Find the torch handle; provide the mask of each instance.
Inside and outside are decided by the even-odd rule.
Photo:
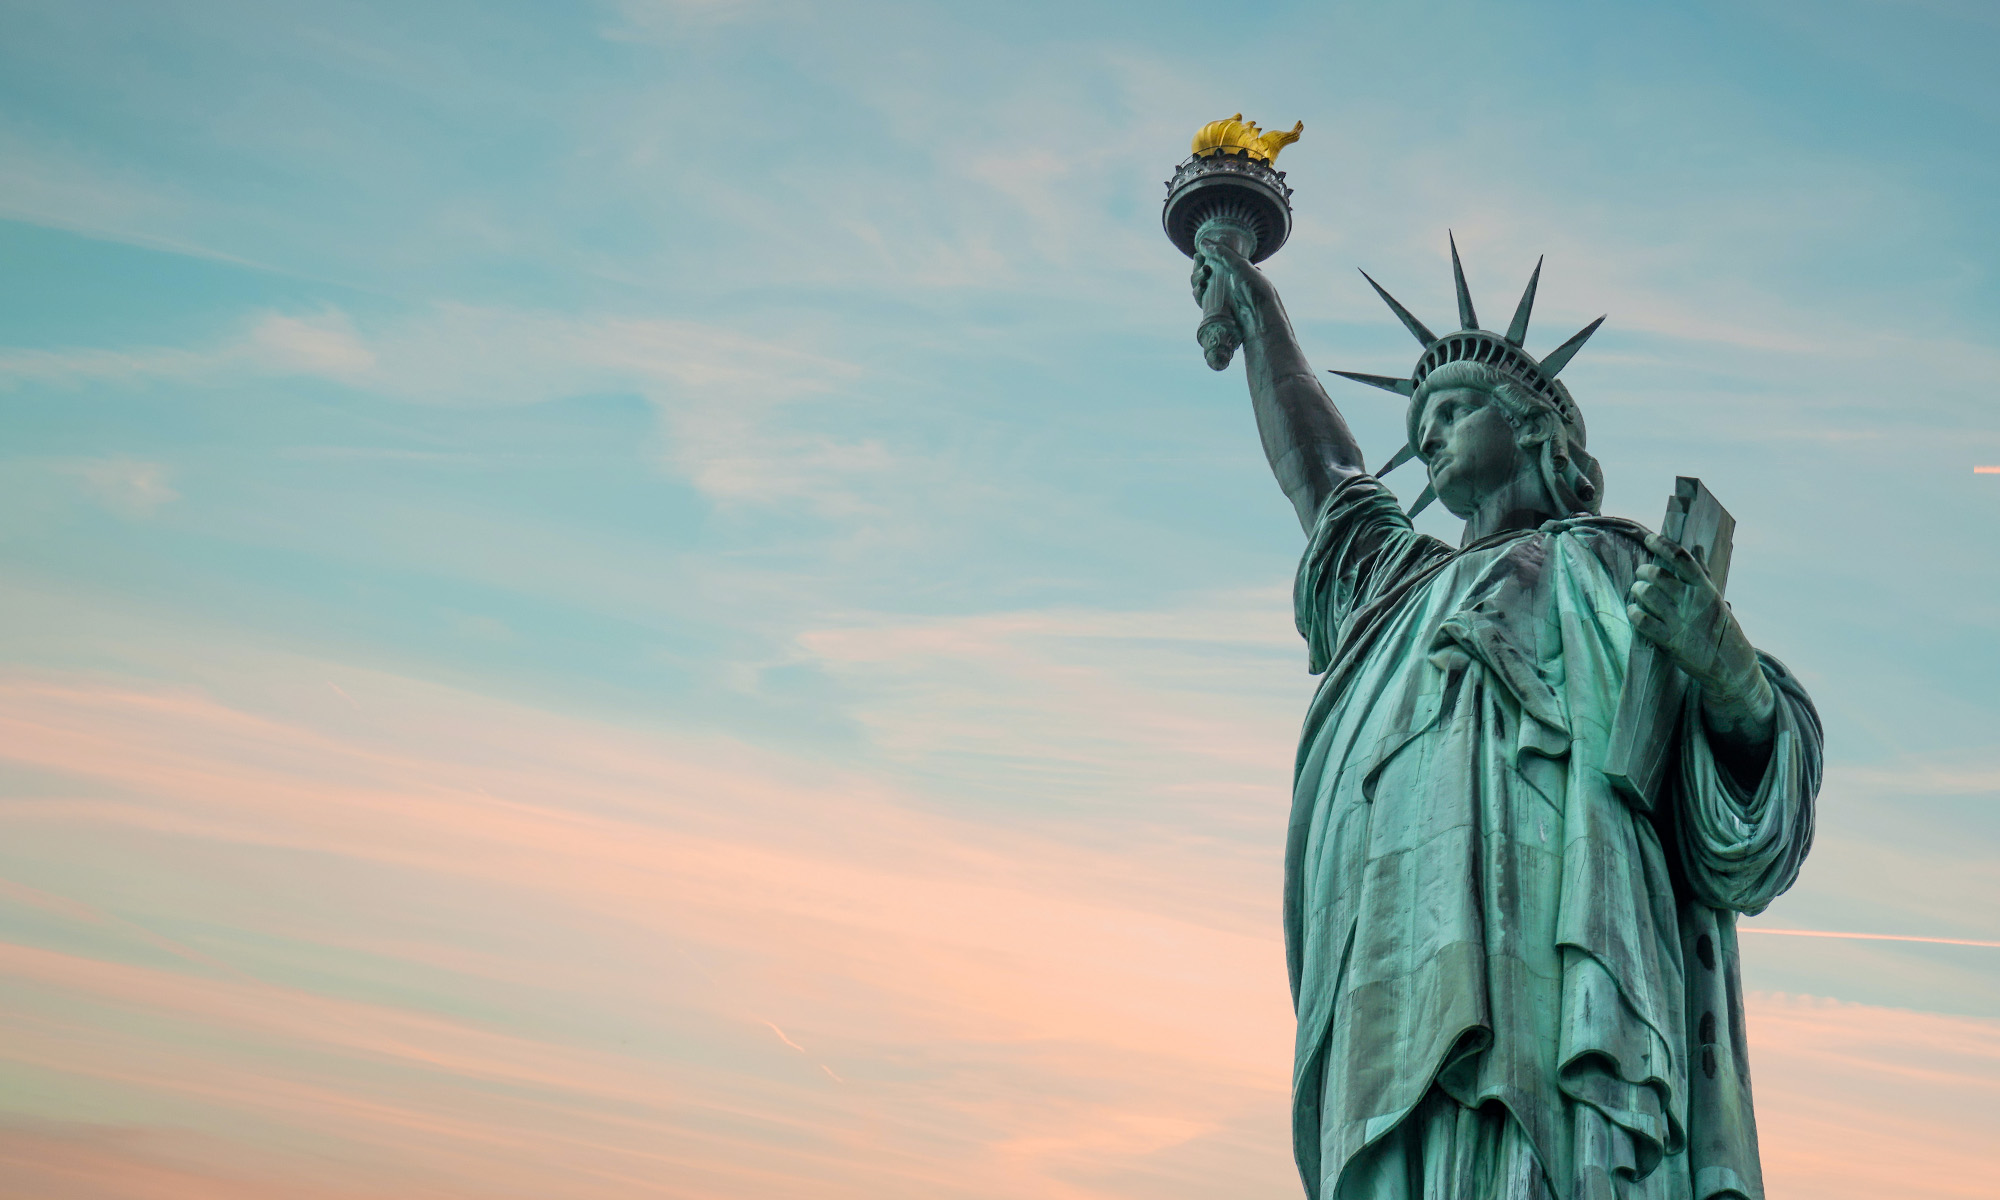
[[[1228,308],[1228,282],[1218,274],[1211,276],[1204,296],[1202,320],[1197,330],[1197,341],[1202,347],[1207,364],[1214,370],[1221,371],[1228,367],[1242,341],[1242,334],[1235,318]]]
[[[1229,305],[1230,282],[1224,271],[1212,267],[1202,299],[1202,319],[1197,329],[1197,341],[1203,349],[1205,360],[1212,370],[1221,371],[1229,366],[1238,347],[1242,344],[1243,334]],[[1195,238],[1198,247],[1208,241],[1227,239],[1231,245],[1246,257],[1254,253],[1257,244],[1254,232],[1236,221],[1218,217],[1204,221]]]

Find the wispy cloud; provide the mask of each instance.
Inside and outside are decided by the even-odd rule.
[[[375,362],[374,354],[360,341],[345,313],[330,309],[310,315],[259,314],[241,335],[215,344],[191,348],[162,346],[130,348],[0,349],[0,386],[44,385],[69,388],[107,384],[134,385],[165,381],[205,384],[236,375],[313,375],[353,381],[365,376]]]
[[[1095,850],[1034,832],[947,822],[860,779],[810,782],[806,763],[750,767],[745,751],[661,742],[463,698],[441,710],[399,681],[344,670],[344,685],[374,732],[341,735],[231,709],[198,696],[17,677],[0,691],[0,750],[66,784],[6,805],[8,823],[34,844],[75,838],[220,856],[209,886],[142,917],[230,963],[223,974],[114,942],[88,956],[18,942],[0,950],[17,1028],[37,1030],[14,1061],[140,1098],[217,1137],[248,1112],[324,1144],[365,1143],[372,1157],[497,1193],[518,1176],[550,1195],[680,1194],[673,1161],[700,1164],[715,1195],[764,1195],[780,1179],[911,1196],[1098,1195],[1064,1180],[1216,1137],[1238,1120],[1280,1129],[1287,1039],[1282,971],[1273,937],[1205,922],[1172,852]],[[534,1015],[552,989],[603,996],[595,1035]],[[287,982],[297,950],[366,967],[349,988]],[[305,871],[253,910],[241,908],[242,870],[283,859]],[[473,912],[481,929],[519,928],[494,954],[467,956],[462,921]],[[741,1130],[722,1135],[696,1114],[723,1102]],[[1230,1151],[1234,1168],[1279,1183],[1284,1162],[1249,1163]],[[146,1031],[170,1027],[208,1030],[199,1049]],[[242,936],[194,931],[223,911]],[[677,1042],[697,1029],[722,1057]],[[414,984],[430,1001],[387,999]],[[798,1075],[792,1045],[813,1047]],[[811,1127],[814,1149],[786,1148]]]
[[[78,461],[62,464],[62,469],[76,477],[93,499],[119,515],[136,518],[150,517],[162,506],[179,498],[180,493],[170,485],[168,468],[160,463],[121,458]]]
[[[1045,610],[909,622],[824,627],[801,634],[800,647],[811,660],[851,687],[854,714],[888,755],[929,777],[959,780],[1031,810],[1062,811],[1086,826],[1114,812],[1120,821],[1200,811],[1212,825],[1277,839],[1296,711],[1311,687],[1290,624],[1289,599],[1274,593],[1197,597],[1182,609],[1143,611]],[[1273,689],[1274,678],[1294,681],[1291,689]]]
[[[1855,787],[1882,793],[1912,795],[1964,795],[2000,792],[2000,766],[1974,763],[1944,763],[1918,760],[1877,767],[1844,766],[1839,769],[1839,779]]]
[[[617,20],[603,28],[602,35],[608,39],[624,41],[647,41],[673,37],[692,27],[745,18],[758,7],[754,0],[615,0],[609,7],[617,14]]]
[[[662,414],[666,460],[706,494],[724,503],[764,505],[797,502],[832,513],[863,508],[851,483],[890,468],[894,457],[880,440],[842,436],[799,421],[786,405],[855,382],[857,366],[780,339],[747,336],[726,327],[701,322],[609,316],[584,317],[445,304],[365,332],[343,310],[258,314],[240,335],[205,347],[0,349],[0,386],[141,385],[163,381],[193,385],[272,376],[318,377],[372,393],[432,404],[520,406],[604,391],[646,395]]]
[[[12,1061],[82,1095],[115,1094],[142,1137],[87,1155],[97,1128],[15,1126],[1,1142],[25,1178],[55,1178],[68,1161],[95,1187],[126,1179],[301,1179],[326,1193],[429,1197],[762,1196],[803,1187],[825,1195],[1109,1198],[1177,1194],[1291,1186],[1283,1130],[1290,1027],[1270,896],[1228,895],[1182,851],[1145,837],[1107,845],[1065,823],[944,819],[917,795],[735,746],[665,740],[332,664],[297,664],[301,676],[340,675],[351,705],[309,690],[265,714],[131,682],[12,673],[0,686],[0,756],[49,782],[4,804],[16,872],[62,846],[71,896],[36,886],[0,902],[11,937],[0,945]],[[1899,1196],[1970,1197],[2000,1063],[2000,1032],[1988,1021],[1760,995],[1751,1005],[1766,1153],[1775,1183],[1831,1197],[1878,1195],[1895,1170]],[[200,881],[161,888],[165,861],[208,863]],[[1896,1117],[1884,1118],[1882,1088],[1900,1089]],[[77,1181],[45,1194],[89,1195]]]
[[[818,380],[853,377],[854,366],[769,339],[748,337],[724,327],[694,321],[580,316],[440,304],[364,334],[346,312],[332,308],[305,314],[263,312],[253,317],[242,334],[202,348],[0,350],[0,380],[64,385],[170,377],[210,383],[233,371],[327,376],[418,401],[461,404],[531,404],[587,390],[649,381],[744,396],[788,395],[819,386]]]
[[[1869,1200],[1886,1195],[1973,1199],[1990,1192],[1990,1131],[2000,1116],[2000,1021],[1867,1006],[1801,996],[1753,995],[1748,1005],[1762,1153],[1771,1194],[1823,1197],[1827,1200]]]
[[[250,333],[249,343],[262,353],[256,357],[273,368],[336,378],[358,378],[366,375],[376,364],[376,356],[360,339],[346,314],[333,309],[314,316],[303,317],[273,313],[260,318]]]
[[[8,163],[8,170],[0,175],[0,219],[23,221],[170,253],[257,267],[245,258],[187,237],[183,231],[196,204],[184,190],[111,156],[95,154],[84,147],[34,134],[19,122],[0,117],[0,159]]]

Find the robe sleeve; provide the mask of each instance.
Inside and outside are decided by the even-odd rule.
[[[1351,617],[1405,576],[1451,550],[1436,539],[1416,532],[1391,491],[1373,476],[1357,473],[1336,486],[1321,507],[1295,580],[1294,601],[1296,626],[1309,645],[1310,670],[1316,675],[1328,669]]]
[[[1713,908],[1749,914],[1759,913],[1794,882],[1812,841],[1815,801],[1822,774],[1822,730],[1817,712],[1803,688],[1780,662],[1760,652],[1761,664],[1777,695],[1773,747],[1762,777],[1753,790],[1744,788],[1716,759],[1700,720],[1698,691],[1689,689],[1681,742],[1678,829],[1682,861],[1697,901]]]

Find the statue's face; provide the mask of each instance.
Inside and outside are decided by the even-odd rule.
[[[1419,453],[1428,466],[1432,485],[1440,502],[1457,517],[1468,518],[1485,498],[1509,484],[1530,463],[1516,430],[1492,403],[1492,397],[1477,389],[1441,389],[1430,396],[1419,429]]]

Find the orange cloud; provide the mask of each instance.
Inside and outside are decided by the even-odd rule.
[[[65,784],[4,806],[10,829],[90,883],[92,859],[123,858],[177,894],[174,908],[136,914],[103,897],[86,906],[34,884],[54,929],[43,944],[0,947],[0,972],[26,1000],[8,1016],[38,1031],[20,1066],[147,1100],[153,1113],[201,1114],[199,1128],[219,1137],[250,1108],[299,1137],[366,1147],[360,1158],[488,1190],[529,1178],[542,1196],[672,1194],[686,1171],[702,1174],[706,1195],[763,1196],[842,1180],[870,1195],[1103,1195],[1066,1181],[1250,1124],[1281,1129],[1289,1041],[1282,966],[1271,928],[1246,929],[1238,898],[1208,911],[1184,848],[1094,848],[923,814],[914,799],[795,764],[746,764],[742,748],[679,746],[465,697],[425,696],[442,706],[426,719],[411,707],[417,687],[379,678],[343,688],[383,724],[349,737],[232,708],[198,695],[18,677],[0,684],[0,753]],[[1277,1156],[1251,1172],[1282,1183],[1290,1168]],[[770,1037],[770,1026],[812,1051],[806,1060]],[[588,1183],[589,1165],[616,1172],[616,1186]],[[352,1000],[281,978],[311,975]]]
[[[1993,1134],[2000,1126],[2000,1021],[1877,1007],[1812,998],[1767,994],[1750,997],[1750,1031],[1761,1140],[1770,1195],[1840,1200],[1877,1200],[1881,1197],[1971,1198],[1991,1196],[1996,1162]]]
[[[331,664],[276,660],[205,693],[76,675],[0,675],[0,757],[33,783],[0,802],[11,886],[0,891],[0,1067],[25,1084],[0,1096],[0,1110],[36,1120],[0,1126],[0,1167],[48,1198],[197,1196],[553,1198],[845,1196],[1108,1199],[1292,1192],[1285,1107],[1291,1030],[1276,923],[1277,834],[1258,852],[1177,836],[1143,813],[1080,822],[941,807],[875,776],[717,740],[672,739]],[[2000,1060],[1992,1022],[1760,995],[1752,1043],[1773,1195],[1955,1197],[1983,1154]],[[887,649],[850,640],[849,662],[875,662]],[[1275,821],[1283,782],[1259,798]],[[1141,720],[1129,736],[1171,741]]]

